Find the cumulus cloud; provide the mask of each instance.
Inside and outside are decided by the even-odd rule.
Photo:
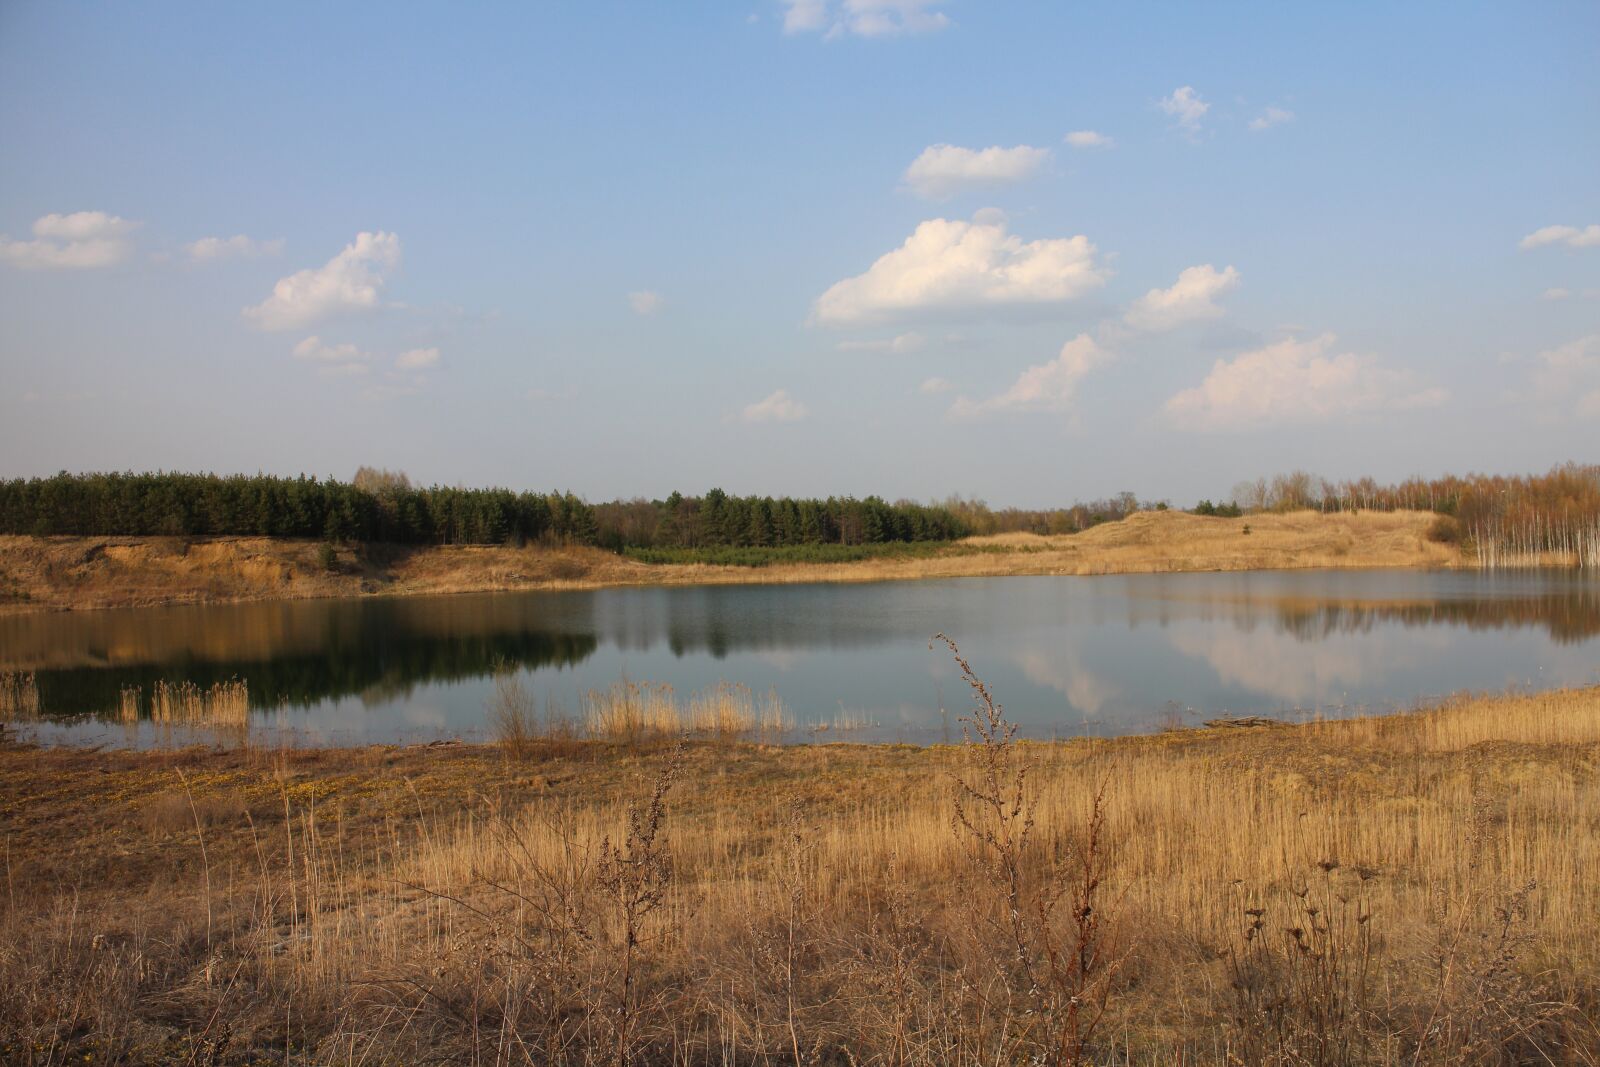
[[[259,240],[253,239],[246,235],[241,234],[230,237],[203,237],[185,246],[185,253],[193,262],[205,262],[235,258],[253,258],[275,255],[281,252],[284,246],[283,239]]]
[[[1545,290],[1540,297],[1545,300],[1562,300],[1572,297],[1572,292],[1569,288],[1561,287],[1554,287]]]
[[[892,338],[868,340],[842,340],[837,347],[842,351],[863,351],[901,354],[919,351],[925,346],[926,338],[918,332],[913,331],[899,334]]]
[[[628,293],[628,304],[637,315],[650,315],[664,307],[666,301],[662,295],[653,291],[643,290]]]
[[[1446,394],[1438,388],[1421,388],[1409,372],[1382,367],[1374,357],[1348,353],[1332,354],[1335,336],[1326,334],[1309,340],[1287,339],[1216,363],[1200,385],[1169,398],[1164,411],[1173,423],[1187,428],[1205,430],[1245,429],[1277,424],[1321,422],[1346,415],[1386,410],[1402,410],[1438,405]]]
[[[1539,407],[1547,414],[1568,414],[1583,418],[1600,418],[1600,334],[1591,334],[1543,352],[1536,357],[1534,384]]]
[[[1256,132],[1264,131],[1273,127],[1291,122],[1295,116],[1293,111],[1273,106],[1269,106],[1258,116],[1249,122],[1249,129]]]
[[[21,241],[0,234],[0,260],[22,269],[91,269],[114,265],[126,259],[132,252],[131,233],[139,224],[101,211],[84,211],[67,214],[49,214],[38,219],[31,225],[35,240]]]
[[[880,257],[865,273],[837,282],[815,301],[814,320],[826,324],[848,324],[919,313],[981,310],[1072,301],[1104,282],[1104,272],[1095,263],[1096,247],[1083,235],[1026,242],[1008,232],[1005,220],[996,213],[982,211],[970,222],[940,218],[922,222],[900,247]]]
[[[828,6],[825,0],[787,0],[784,13],[784,31],[790,34],[821,31],[828,25]]]
[[[321,267],[304,269],[281,279],[275,284],[272,294],[261,304],[245,309],[244,315],[262,329],[275,331],[298,329],[335,315],[373,309],[379,306],[381,291],[389,276],[398,266],[401,258],[400,240],[396,234],[381,232],[360,232],[354,241]]]
[[[1582,228],[1568,225],[1554,225],[1541,228],[1525,236],[1520,242],[1519,247],[1524,250],[1528,250],[1550,245],[1564,245],[1574,248],[1583,248],[1600,246],[1600,224],[1592,224]]]
[[[1173,286],[1167,289],[1153,288],[1134,303],[1125,316],[1126,323],[1137,329],[1155,331],[1171,329],[1189,322],[1219,317],[1224,310],[1214,302],[1216,297],[1238,285],[1239,273],[1230,265],[1220,272],[1209,263],[1184,269]]]
[[[1035,175],[1049,158],[1048,150],[1025,145],[1008,148],[993,146],[979,150],[946,144],[928,146],[909,166],[903,177],[906,186],[919,197],[931,200],[943,200],[963,191],[1019,182]]]
[[[805,405],[792,398],[786,389],[778,389],[766,397],[745,407],[741,413],[741,420],[748,423],[773,422],[795,422],[803,419],[809,414]]]
[[[344,375],[364,374],[369,370],[372,359],[371,355],[351,343],[328,344],[315,334],[297,343],[291,351],[295,358],[315,364],[321,374]]]
[[[1085,332],[1064,344],[1056,358],[1048,362],[1028,367],[1010,388],[999,394],[981,401],[973,401],[965,397],[958,398],[951,410],[951,415],[967,418],[1001,412],[1063,412],[1071,409],[1080,381],[1090,372],[1115,357]]]
[[[938,9],[944,0],[784,0],[784,30],[786,34],[820,33],[829,39],[850,35],[865,37],[884,37],[936,31],[948,27],[952,21]]]
[[[942,377],[931,377],[924,380],[919,387],[919,391],[924,394],[933,395],[948,392],[953,389],[953,384]]]
[[[1159,101],[1159,105],[1163,111],[1174,119],[1179,127],[1192,134],[1199,130],[1201,122],[1211,105],[1201,99],[1192,86],[1184,86],[1175,90],[1168,96]]]
[[[1114,143],[1112,138],[1092,130],[1080,130],[1069,132],[1064,139],[1065,143],[1071,147],[1079,149],[1085,149],[1110,146]]]
[[[402,369],[413,370],[420,370],[429,369],[437,366],[440,360],[440,350],[437,346],[411,349],[400,354],[396,359],[396,366]]]

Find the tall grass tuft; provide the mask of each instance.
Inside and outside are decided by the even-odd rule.
[[[250,726],[250,705],[248,685],[244,679],[234,679],[205,687],[186,681],[174,683],[162,680],[153,684],[147,701],[142,687],[135,685],[121,687],[117,705],[110,716],[127,727],[135,727],[144,720],[158,727],[214,730],[243,744],[248,738]]]
[[[488,727],[491,740],[511,760],[524,760],[573,754],[581,743],[577,727],[554,702],[547,702],[545,716],[541,722],[535,698],[528,693],[516,671],[507,668],[496,672],[488,710]]]
[[[676,736],[682,729],[682,714],[672,687],[666,684],[642,683],[624,679],[604,689],[590,689],[581,699],[584,721],[590,737],[617,742],[636,744]]]
[[[0,721],[31,721],[37,719],[41,708],[36,678],[33,672],[7,672],[0,672]]]
[[[153,685],[149,707],[151,721],[161,725],[193,725],[247,727],[249,720],[249,699],[247,682],[236,679],[231,681],[215,683],[207,689],[187,681],[174,684],[159,680]]]
[[[583,698],[584,721],[590,738],[628,744],[658,742],[683,735],[727,742],[744,739],[779,740],[792,728],[793,720],[775,689],[759,696],[747,686],[723,681],[681,700],[670,685],[622,680],[605,689],[589,690]]]
[[[141,708],[143,696],[142,686],[124,686],[119,690],[118,721],[130,725],[137,724],[141,718]]]

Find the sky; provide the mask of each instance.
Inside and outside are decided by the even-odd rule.
[[[932,499],[959,492],[997,505],[1048,506],[1128,491],[1181,503],[1226,495],[1237,481],[1300,467],[1332,478],[1541,471],[1563,461],[1600,462],[1600,4],[1584,3],[1147,4],[945,0],[752,0],[709,3],[143,5],[0,1],[0,477],[151,468],[350,477],[361,464],[405,470],[414,482],[572,490],[592,500],[700,491]]]

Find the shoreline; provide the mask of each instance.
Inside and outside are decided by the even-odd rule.
[[[705,564],[647,564],[597,548],[366,545],[340,548],[332,570],[317,561],[321,542],[262,538],[0,537],[0,615],[162,606],[499,592],[578,591],[623,587],[897,581],[956,577],[1059,576],[1325,569],[1456,569],[1468,566],[1458,546],[1429,541],[1425,532],[1435,516],[1424,512],[1263,514],[1230,520],[1174,512],[1143,512],[1072,535],[1006,534],[965,539],[934,555],[871,559],[845,563],[779,563],[758,567]]]

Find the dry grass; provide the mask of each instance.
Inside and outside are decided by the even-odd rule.
[[[165,725],[190,724],[247,726],[249,718],[248,685],[243,679],[215,684],[206,689],[189,682],[172,683],[158,682],[153,685],[148,716],[156,723]],[[131,701],[128,690],[124,690],[121,706],[124,715],[131,704],[137,706],[139,698],[136,690]]]
[[[1420,512],[1258,515],[1242,519],[1208,518],[1170,511],[1146,512],[1072,536],[1000,535],[959,542],[949,553],[927,557],[873,559],[841,564],[789,564],[755,568],[692,564],[647,565],[600,550],[454,546],[431,548],[380,547],[358,555],[338,573],[330,573],[317,559],[319,543],[226,537],[202,541],[147,538],[0,538],[0,569],[17,593],[0,611],[374,595],[406,595],[506,590],[599,588],[604,586],[884,580],[1032,574],[1094,574],[1326,567],[1435,567],[1463,565],[1460,546],[1430,541],[1426,533],[1436,516]]]
[[[781,742],[793,727],[792,718],[775,691],[759,696],[746,685],[722,682],[681,699],[670,685],[621,680],[604,689],[591,689],[581,697],[581,719],[573,720],[552,704],[541,719],[534,699],[513,670],[498,672],[488,708],[489,733],[493,743],[512,759],[521,760],[577,751],[585,741],[635,746],[658,745],[681,737],[727,744],[739,741]]]
[[[35,674],[30,671],[0,671],[0,722],[13,721],[34,721],[41,710]]]
[[[487,718],[491,741],[511,760],[547,759],[559,755],[571,755],[580,745],[581,730],[554,701],[548,704],[543,719],[539,715],[535,698],[525,689],[518,673],[510,668],[496,672]]]
[[[1183,1064],[1596,1064],[1600,998],[1600,689],[1465,699],[1413,714],[1285,728],[1177,731],[1150,737],[1013,745],[1000,717],[972,747],[691,745],[681,750],[592,740],[530,763],[492,748],[116,753],[0,748],[0,830],[7,876],[0,943],[0,1059],[9,1062],[566,1063]]]
[[[623,680],[603,690],[590,690],[583,699],[584,717],[590,738],[629,744],[658,742],[682,735],[698,739],[709,738],[725,742],[743,739],[779,741],[792,726],[792,719],[775,691],[759,697],[747,686],[724,682],[690,695],[687,701],[681,700],[670,685],[642,683]]]

